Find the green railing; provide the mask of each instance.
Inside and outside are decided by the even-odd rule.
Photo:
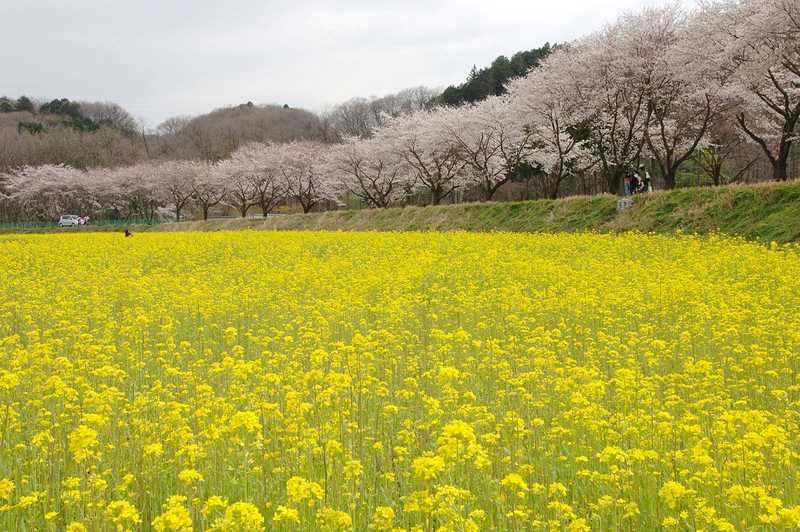
[[[86,225],[90,226],[92,225],[105,226],[112,225],[116,226],[139,225],[156,225],[163,222],[157,220],[139,219],[130,219],[128,220],[90,220]]]
[[[155,225],[161,223],[159,220],[135,219],[121,220],[117,219],[100,219],[96,220],[89,220],[86,224],[77,226],[67,226],[62,229],[66,230],[83,227],[88,228],[102,226],[104,227],[111,226],[123,227],[131,225]],[[58,228],[58,221],[51,222],[0,222],[0,230],[14,230],[31,229],[54,228]]]
[[[57,227],[57,223],[45,222],[0,222],[0,229],[20,229]]]

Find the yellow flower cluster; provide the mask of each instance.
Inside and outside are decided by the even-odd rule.
[[[129,240],[110,234],[0,236],[0,530],[136,531],[321,530],[431,531],[524,530],[786,530],[800,528],[800,254],[796,246],[768,246],[715,236],[312,233],[229,233],[139,234]]]

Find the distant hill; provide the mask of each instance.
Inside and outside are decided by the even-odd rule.
[[[23,95],[16,100],[5,97],[0,97],[0,113],[17,120],[18,130],[34,133],[42,133],[55,126],[64,126],[80,131],[87,132],[96,131],[102,127],[109,127],[130,134],[135,133],[137,128],[136,122],[130,114],[119,105],[109,102],[86,102],[72,101],[66,98],[56,99],[46,102],[37,102]],[[10,122],[6,119],[5,124]]]
[[[295,140],[328,140],[323,123],[317,115],[306,110],[276,105],[257,105],[249,103],[218,109],[206,114],[191,118],[178,116],[167,120],[158,127],[154,140],[158,156],[178,158],[200,158],[213,161],[225,158],[240,145],[250,142],[287,142]]]
[[[161,124],[155,132],[144,132],[128,112],[117,104],[78,102],[63,98],[45,102],[36,102],[24,97],[17,100],[4,97],[0,99],[0,171],[25,165],[64,164],[80,168],[127,165],[147,158],[176,158],[218,160],[226,157],[240,145],[249,142],[285,142],[302,139],[326,141],[328,137],[325,123],[316,115],[308,111],[285,106],[244,104],[220,109],[195,117],[174,117]]]
[[[82,168],[93,166],[130,164],[144,155],[143,143],[135,121],[129,113],[117,104],[105,102],[78,102],[64,98],[38,102],[23,96],[15,100],[0,96],[0,171],[25,165],[54,164],[65,164]]]

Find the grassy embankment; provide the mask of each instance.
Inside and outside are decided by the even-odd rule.
[[[665,233],[680,231],[703,234],[715,232],[742,236],[752,240],[784,242],[800,241],[800,180],[788,183],[712,188],[691,188],[659,192],[635,198],[633,208],[617,213],[617,198],[609,195],[506,203],[478,203],[438,206],[353,210],[279,216],[266,219],[219,219],[132,227],[132,231],[203,231],[253,229],[260,230],[425,231],[429,230],[450,231],[574,232],[579,231],[615,232],[630,231]],[[119,230],[119,227],[98,228],[86,227],[79,230]],[[59,231],[76,231],[72,228]]]

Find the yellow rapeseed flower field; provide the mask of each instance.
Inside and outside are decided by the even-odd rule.
[[[0,237],[0,529],[89,531],[284,530],[470,531],[479,530],[719,530],[780,530],[800,527],[800,253],[795,246],[768,246],[720,237],[602,235],[242,233],[229,233],[45,235]]]

